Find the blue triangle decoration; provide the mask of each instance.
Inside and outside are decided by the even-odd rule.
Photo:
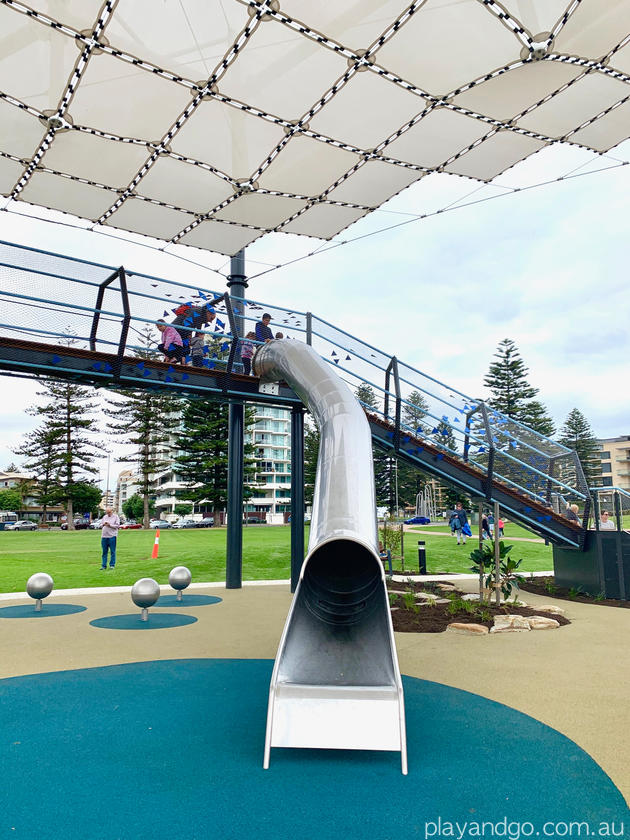
[[[53,355],[52,359],[51,360],[52,364],[56,364],[60,361],[60,357],[57,355]]]

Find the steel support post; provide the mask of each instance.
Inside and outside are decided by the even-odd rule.
[[[496,501],[493,506],[494,526],[494,550],[495,572],[495,590],[496,606],[499,607],[501,603],[500,567],[500,545],[499,526],[500,510],[499,505]]]
[[[244,313],[245,309],[244,305],[245,291],[248,287],[245,271],[245,250],[241,249],[237,254],[230,258],[230,274],[227,280],[227,284],[232,300],[232,304],[237,331],[237,338],[244,337]]]
[[[242,588],[242,540],[244,456],[244,403],[230,400],[229,407],[228,456],[227,546],[226,557],[226,589],[233,589]]]
[[[304,557],[304,411],[302,407],[293,407],[291,415],[291,591],[294,592],[297,586]]]

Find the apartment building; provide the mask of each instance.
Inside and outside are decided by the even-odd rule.
[[[601,459],[601,486],[614,486],[630,492],[630,434],[616,437],[597,440],[600,450],[599,454]]]
[[[123,514],[122,507],[127,500],[138,491],[140,486],[138,477],[133,470],[127,469],[120,472],[118,476],[113,501],[113,506],[115,511],[119,516]]]
[[[244,515],[249,521],[263,520],[269,523],[279,524],[287,520],[290,512],[291,495],[290,490],[291,473],[290,426],[290,410],[261,405],[247,405],[255,410],[255,422],[245,432],[245,442],[253,445],[255,458],[254,495],[244,505]],[[173,468],[175,441],[174,437],[157,455],[170,464],[156,476],[155,507],[159,516],[169,519],[176,519],[175,506],[186,502],[186,486]],[[192,515],[212,512],[202,503],[195,507]]]

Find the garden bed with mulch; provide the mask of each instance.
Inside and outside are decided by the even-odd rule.
[[[567,600],[582,603],[596,604],[606,606],[626,608],[630,608],[630,601],[624,601],[616,599],[607,599],[602,596],[592,596],[581,591],[580,587],[574,588],[559,587],[555,584],[555,580],[553,576],[545,576],[547,577],[527,578],[520,588],[522,592],[528,592],[556,599]]]
[[[471,600],[463,600],[464,593],[458,590],[444,591],[435,584],[415,581],[397,582],[389,580],[388,585],[393,627],[396,632],[434,633],[445,632],[449,624],[454,623],[478,624],[490,628],[494,626],[494,616],[519,615],[524,617],[541,616],[555,619],[561,626],[570,624],[569,620],[562,615],[549,613],[529,607],[516,606],[512,603],[498,607],[494,604],[490,605]],[[416,601],[415,597],[421,592],[427,593],[436,599],[447,599],[448,603],[442,604]]]

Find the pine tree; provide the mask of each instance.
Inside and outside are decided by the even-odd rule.
[[[484,384],[492,393],[493,397],[488,404],[509,417],[519,420],[525,403],[536,396],[539,390],[530,386],[527,381],[528,369],[522,360],[514,342],[510,339],[506,338],[499,343],[497,351],[494,355],[497,361],[490,364],[488,373],[484,379]]]
[[[541,434],[547,437],[553,437],[556,431],[553,419],[548,415],[546,407],[540,402],[536,400],[531,400],[524,405],[519,417],[519,421],[528,427]]]
[[[58,466],[54,483],[54,497],[65,506],[69,530],[74,530],[74,505],[73,492],[75,483],[85,479],[86,475],[98,473],[98,469],[92,465],[94,461],[100,454],[101,446],[88,436],[97,431],[96,421],[93,416],[94,396],[92,390],[69,382],[57,382],[45,379],[42,383],[44,390],[37,392],[38,396],[48,398],[48,403],[30,408],[29,413],[43,418],[43,423],[38,429],[42,434],[42,440],[48,434],[51,447],[54,441],[54,458]],[[44,458],[44,452],[40,450],[40,456]]]
[[[35,474],[36,480],[34,493],[42,509],[41,521],[45,523],[48,507],[57,504],[60,499],[59,483],[58,478],[61,466],[61,446],[63,442],[63,433],[61,429],[40,427],[25,435],[22,445],[13,451],[24,459],[24,469]]]
[[[171,396],[152,391],[126,390],[117,391],[118,398],[110,397],[108,405],[103,412],[113,421],[106,424],[111,434],[117,437],[125,437],[134,447],[133,453],[129,456],[118,460],[135,464],[138,477],[139,491],[144,503],[143,524],[145,528],[149,527],[151,501],[154,494],[156,483],[156,474],[170,466],[171,435],[177,426],[180,406],[179,400]]]
[[[559,436],[559,442],[577,452],[587,483],[592,487],[601,477],[600,460],[598,456],[599,446],[588,421],[578,409],[574,408],[569,413]]]
[[[219,510],[227,505],[228,471],[228,404],[207,400],[188,400],[182,412],[180,432],[176,437],[177,457],[174,469],[186,485],[185,497],[195,503],[206,502],[211,507],[216,518]],[[246,443],[244,449],[244,475],[243,498],[248,500],[253,494],[253,481],[255,474],[254,445]],[[254,413],[250,408],[245,414],[245,428],[254,422]]]
[[[305,424],[304,447],[304,474],[305,502],[312,505],[317,466],[317,462],[319,453],[320,435],[318,430],[314,423],[307,417]]]
[[[457,443],[452,428],[446,421],[442,420],[431,430],[431,435],[436,444],[440,447],[456,453],[458,450]]]
[[[373,443],[372,449],[375,484],[376,506],[384,506],[393,511],[395,503],[395,493],[394,458],[390,451],[385,452]],[[369,407],[377,409],[378,405],[377,397],[372,386],[364,382],[357,387],[355,394],[356,398]]]
[[[430,420],[426,420],[429,409],[429,405],[426,399],[421,392],[415,390],[410,393],[406,399],[406,403],[402,405],[401,419],[403,424],[413,433],[421,435],[426,434]]]

